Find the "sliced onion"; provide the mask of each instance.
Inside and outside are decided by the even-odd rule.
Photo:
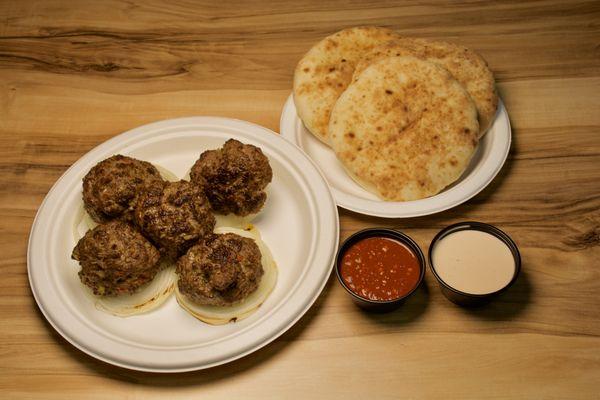
[[[152,281],[146,284],[133,294],[124,294],[116,296],[96,296],[86,285],[84,288],[86,293],[94,303],[98,310],[120,317],[126,317],[140,314],[148,312],[157,308],[161,305],[168,299],[175,289],[177,277],[174,266],[170,265],[161,269]]]
[[[78,211],[74,220],[72,229],[75,242],[78,242],[85,234],[88,230],[92,229],[98,225],[98,223],[94,221],[84,208],[83,203],[81,203]]]
[[[218,325],[239,321],[249,316],[261,306],[272,291],[276,284],[278,272],[276,264],[269,249],[262,240],[257,229],[253,227],[245,230],[237,228],[227,227],[219,227],[214,230],[216,234],[232,233],[253,239],[258,246],[262,256],[261,261],[264,273],[258,288],[245,299],[238,303],[228,306],[201,305],[196,303],[189,299],[179,291],[176,286],[175,293],[178,302],[185,310],[198,319],[209,324]]]
[[[216,220],[215,229],[222,228],[236,228],[244,230],[249,230],[253,228],[251,221],[255,218],[257,214],[250,214],[244,217],[233,214],[229,214],[225,215],[215,213],[214,215]]]
[[[167,181],[174,182],[175,182],[180,180],[174,173],[159,165],[155,164],[153,164],[155,167],[159,172],[162,178]]]

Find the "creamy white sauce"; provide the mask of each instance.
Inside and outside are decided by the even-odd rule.
[[[515,264],[513,256],[508,246],[498,238],[490,234],[476,230],[462,230],[449,234],[436,243],[432,253],[432,262],[435,270],[441,279],[449,286],[463,292],[473,294],[485,294],[494,292],[503,288],[512,280],[515,270]]]

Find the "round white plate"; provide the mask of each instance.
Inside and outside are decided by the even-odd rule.
[[[389,218],[405,218],[433,214],[456,206],[470,199],[486,187],[501,169],[509,153],[511,141],[511,129],[507,111],[500,100],[496,117],[491,127],[480,141],[477,149],[469,165],[461,177],[453,184],[435,196],[415,201],[399,202],[383,201],[357,184],[346,172],[331,149],[313,136],[304,126],[297,113],[291,94],[283,107],[280,123],[281,135],[304,150],[323,172],[330,186],[337,203],[340,207],[363,214]]]
[[[53,327],[72,344],[94,357],[122,367],[152,372],[176,372],[203,369],[237,359],[271,342],[294,324],[308,309],[319,295],[329,277],[338,243],[339,230],[337,209],[327,183],[315,165],[295,146],[268,129],[244,121],[211,117],[193,117],[158,122],[143,126],[114,137],[86,154],[65,172],[49,192],[39,209],[31,231],[28,252],[28,271],[32,291],[41,310]],[[99,161],[117,153],[149,161],[169,170],[183,178],[203,150],[220,147],[229,137],[259,146],[268,157],[273,170],[273,180],[268,188],[269,196],[264,208],[254,222],[277,262],[279,274],[275,289],[256,313],[244,320],[221,326],[213,326],[200,322],[180,308],[173,296],[158,309],[146,314],[125,318],[116,317],[97,310],[91,300],[83,295],[84,289],[77,276],[79,264],[69,258],[75,243],[72,226],[81,203],[82,177]]]

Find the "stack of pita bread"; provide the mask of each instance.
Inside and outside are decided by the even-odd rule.
[[[480,139],[494,119],[498,103],[493,74],[482,57],[467,48],[446,42],[402,37],[393,31],[376,27],[357,27],[343,30],[325,38],[310,49],[297,65],[294,77],[294,101],[299,115],[307,129],[316,137],[332,148],[350,176],[362,186],[387,201],[409,201],[433,196],[458,179],[467,167]]]

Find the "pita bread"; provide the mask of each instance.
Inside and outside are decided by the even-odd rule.
[[[436,64],[412,57],[389,57],[378,61],[367,67],[339,98],[332,112],[329,127],[331,145],[337,156],[352,177],[366,189],[377,194],[383,199],[393,201],[406,201],[420,199],[434,195],[459,178],[467,166],[478,144],[477,136],[479,129],[475,105],[465,89],[443,68]]]
[[[298,114],[309,131],[323,142],[328,143],[328,126],[331,110],[339,96],[351,82],[355,65],[364,55],[378,45],[391,39],[400,37],[392,31],[384,28],[372,27],[357,27],[340,31],[325,38],[310,49],[297,65],[294,75],[294,101]]]
[[[373,49],[370,53],[365,55],[358,63],[355,70],[353,79],[356,79],[367,66],[383,58],[393,56],[412,56],[441,65],[451,73],[455,79],[462,84],[472,98],[477,108],[480,128],[480,138],[494,120],[498,104],[498,98],[495,88],[494,77],[483,58],[475,52],[464,47],[447,42],[416,38],[402,38],[387,42]]]

